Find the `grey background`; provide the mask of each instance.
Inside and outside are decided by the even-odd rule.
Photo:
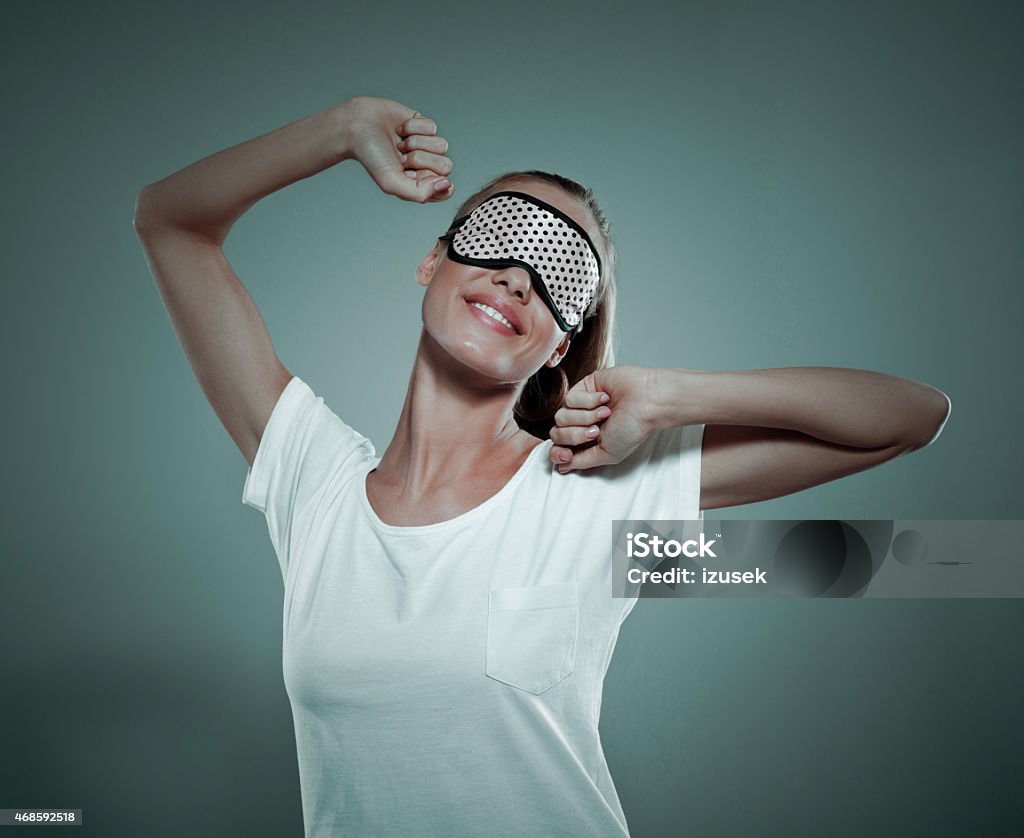
[[[240,503],[245,464],[196,385],[162,307],[130,223],[137,189],[200,158],[359,93],[394,98],[436,119],[450,143],[458,195],[505,169],[539,166],[593,185],[612,220],[620,255],[621,362],[720,370],[816,365],[870,368],[929,382],[952,396],[953,416],[935,445],[870,471],[778,500],[715,514],[766,518],[1017,518],[1020,511],[1022,197],[1021,6],[1016,3],[605,3],[202,4],[190,2],[7,4],[0,32],[3,87],[4,479],[5,546],[0,584],[0,806],[83,807],[87,835],[301,835],[301,810],[291,717],[280,671],[282,581],[262,517]],[[1020,829],[1022,601],[643,601],[625,625],[607,681],[601,726],[606,754],[634,835],[1006,835]],[[282,360],[383,451],[396,422],[418,334],[420,295],[412,270],[454,213],[454,202],[424,207],[381,195],[357,164],[346,164],[264,199],[236,224],[225,251],[262,311]]]

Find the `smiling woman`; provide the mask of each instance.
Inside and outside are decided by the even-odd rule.
[[[438,240],[449,244],[441,254],[456,263],[487,268],[494,272],[515,269],[546,306],[564,334],[558,359],[551,358],[533,372],[522,389],[513,412],[520,427],[545,440],[554,424],[554,413],[563,403],[567,390],[587,373],[614,364],[615,254],[609,224],[592,191],[571,179],[547,172],[534,170],[498,175],[462,203],[448,231]],[[466,299],[501,313],[518,335],[524,333],[515,308],[499,295],[480,292]],[[567,211],[541,199],[545,195]]]
[[[948,414],[948,398],[926,385],[867,371],[820,368],[719,373],[612,365],[615,253],[607,221],[590,190],[560,175],[533,170],[500,175],[468,198],[414,271],[423,293],[420,337],[398,426],[383,455],[279,361],[254,303],[224,257],[222,245],[235,220],[264,195],[344,161],[357,160],[386,194],[422,203],[451,197],[449,146],[433,121],[395,101],[358,97],[197,162],[141,191],[135,224],[164,304],[202,389],[249,464],[242,501],[264,514],[284,580],[284,674],[294,718],[306,835],[503,835],[626,836],[629,830],[603,753],[597,724],[604,679],[619,632],[636,599],[613,599],[607,524],[616,519],[697,519],[703,508],[796,490],[876,464],[935,440]]]

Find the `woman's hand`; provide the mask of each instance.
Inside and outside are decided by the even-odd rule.
[[[570,389],[561,408],[554,414],[555,426],[549,434],[553,442],[550,457],[561,473],[621,462],[634,451],[654,428],[650,416],[654,369],[631,365],[622,365],[596,371],[587,376]]]
[[[361,163],[382,191],[405,200],[423,203],[445,200],[453,194],[454,189],[447,177],[454,166],[447,156],[448,141],[438,135],[436,122],[393,100],[360,96],[346,101],[339,106],[347,140],[349,155]]]

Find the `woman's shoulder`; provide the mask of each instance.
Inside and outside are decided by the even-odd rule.
[[[357,430],[331,407],[324,398],[302,379],[296,376],[288,384],[275,407],[267,426],[269,447],[276,450],[280,459],[306,471],[357,470],[365,463],[376,458],[376,450],[371,440]]]

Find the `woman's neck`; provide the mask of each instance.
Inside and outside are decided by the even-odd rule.
[[[424,496],[437,489],[479,477],[483,473],[511,475],[538,442],[537,438],[520,429],[514,419],[512,410],[521,389],[515,385],[498,385],[475,371],[461,365],[447,353],[432,351],[430,337],[423,335],[409,380],[407,393],[395,433],[376,470],[379,478],[402,487],[402,493],[411,497]]]

